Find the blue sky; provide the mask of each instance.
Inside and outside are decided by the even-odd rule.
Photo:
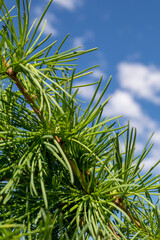
[[[47,23],[44,34],[52,33],[52,41],[58,40],[58,45],[69,32],[70,36],[63,48],[63,51],[76,46],[83,45],[83,49],[98,47],[98,51],[82,56],[78,62],[81,69],[100,64],[99,68],[95,69],[94,73],[86,78],[81,80],[82,83],[98,81],[103,73],[104,85],[111,74],[112,76],[112,81],[105,98],[113,96],[105,110],[104,115],[123,115],[122,124],[130,120],[131,125],[136,127],[138,132],[137,143],[137,152],[141,152],[151,133],[155,131],[152,141],[155,145],[145,162],[145,171],[149,168],[159,159],[160,139],[160,59],[159,55],[160,51],[160,16],[159,12],[160,6],[160,1],[138,0],[131,1],[125,0],[117,0],[113,1],[105,0],[54,0],[46,15]],[[32,0],[31,15],[31,22],[35,17],[39,17],[47,4],[48,0]],[[81,98],[87,102],[92,97],[94,90],[94,85],[88,89],[84,88]],[[159,173],[160,165],[156,169],[156,173]]]

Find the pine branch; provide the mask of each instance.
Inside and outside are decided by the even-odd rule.
[[[33,97],[29,95],[28,91],[25,89],[23,85],[20,81],[17,76],[17,73],[14,72],[12,68],[13,67],[9,67],[9,63],[2,57],[2,60],[7,70],[6,69],[6,73],[10,79],[11,78],[13,80],[20,91],[24,96],[30,104],[30,105],[40,120],[41,120],[41,113],[37,108],[35,105],[35,103],[33,99],[34,95]]]

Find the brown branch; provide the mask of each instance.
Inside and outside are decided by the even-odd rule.
[[[78,175],[77,170],[73,161],[74,160],[72,160],[68,158],[68,160],[75,175],[78,177]],[[79,169],[79,174],[84,187],[87,192],[87,187],[86,183],[84,179],[84,177],[81,171]],[[61,141],[61,139],[57,136],[55,136],[55,138],[58,143],[61,147],[62,149],[63,147]]]
[[[73,160],[69,159],[68,160],[71,166],[73,171],[78,178],[78,174],[74,163]],[[84,187],[87,192],[87,186],[84,179],[82,172],[79,170],[80,177]]]
[[[117,199],[114,200],[114,203],[128,215],[131,220],[135,222],[135,224],[139,227],[137,228],[141,228],[141,224],[140,223],[136,218],[136,217],[132,215],[134,214],[131,214],[127,209],[125,205],[124,207],[123,200],[122,198],[117,198],[117,196],[112,197]]]
[[[20,91],[28,101],[30,104],[32,108],[37,115],[40,120],[41,120],[41,112],[36,108],[33,98],[29,95],[27,90],[24,87],[20,81],[17,76],[17,72],[16,74],[10,66],[9,68],[9,63],[7,61],[3,59],[3,58],[2,56],[2,60],[7,70],[6,69],[6,74],[14,81],[16,85],[19,89]],[[34,95],[33,97],[35,97]]]
[[[116,237],[120,239],[120,237],[117,233],[109,221],[108,225],[110,229]]]

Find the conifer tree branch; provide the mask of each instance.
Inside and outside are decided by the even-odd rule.
[[[9,67],[9,63],[2,57],[2,60],[6,68],[7,68],[6,73],[15,83],[16,85],[24,96],[28,101],[30,104],[32,108],[35,112],[41,121],[41,112],[33,105],[35,105],[33,99],[28,93],[28,92],[24,87],[20,81],[17,76],[17,73],[14,72],[12,68],[13,67]],[[78,174],[74,163],[73,160],[69,159],[68,160],[69,162],[73,171],[78,178]],[[85,190],[87,190],[87,186],[84,179],[82,172],[79,170],[80,177],[83,184],[85,188]],[[61,141],[56,135],[55,137],[56,141],[58,142],[61,147],[62,147],[61,142]]]
[[[2,57],[2,60],[6,68],[7,68],[6,73],[15,83],[18,88],[23,95],[30,104],[32,108],[40,120],[41,120],[41,113],[35,106],[34,100],[33,100],[32,96],[30,96],[28,92],[24,87],[17,76],[17,73],[14,72],[11,66],[10,68],[9,65],[7,61]],[[125,211],[131,220],[134,221],[138,228],[141,228],[141,226],[139,222],[126,208],[123,204],[123,199],[118,198],[117,199],[115,195],[116,200],[115,198],[114,202],[115,204],[124,211]],[[68,160],[75,175],[78,177],[78,174],[74,163],[73,160],[72,160],[68,158]],[[81,171],[79,169],[79,174],[84,187],[87,192],[87,186],[83,175]],[[113,227],[110,223],[108,223],[109,227],[113,233],[116,237],[119,237]],[[58,143],[62,148],[63,149],[60,138],[57,136],[55,136],[55,138]]]
[[[117,238],[120,239],[120,237],[117,233],[109,221],[108,225],[110,229]]]
[[[2,57],[2,60],[6,68],[7,68],[6,73],[8,76],[9,77],[14,81],[16,85],[19,89],[20,91],[24,96],[30,104],[30,105],[40,120],[41,120],[41,113],[35,106],[34,100],[33,100],[32,96],[30,96],[28,92],[24,87],[17,76],[17,73],[14,72],[12,68],[13,67],[9,67],[9,63]]]

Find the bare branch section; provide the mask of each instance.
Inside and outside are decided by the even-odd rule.
[[[20,81],[17,76],[17,72],[16,74],[10,66],[9,68],[9,64],[2,56],[2,61],[3,61],[5,66],[7,69],[6,74],[14,81],[16,85],[19,89],[20,91],[24,96],[30,104],[32,108],[37,115],[40,120],[41,120],[41,113],[35,106],[34,100],[33,99],[29,94],[28,92],[24,87]]]
[[[117,238],[120,239],[120,237],[115,230],[111,224],[112,223],[108,223],[108,225],[110,229]]]
[[[135,224],[139,227],[137,228],[141,228],[141,224],[140,223],[135,217],[134,215],[133,217],[133,213],[132,215],[127,209],[125,205],[124,207],[123,200],[122,198],[116,198],[114,201],[114,203],[128,215],[131,220],[135,222]],[[116,197],[115,195],[114,199]]]
[[[72,160],[68,158],[68,160],[75,175],[78,177],[78,174],[74,163],[73,160]],[[81,171],[79,169],[79,174],[84,187],[87,192],[87,187],[86,183],[84,179],[84,177]],[[55,137],[56,141],[58,142],[62,149],[63,149],[63,146],[62,146],[60,138],[59,139],[56,135]]]

